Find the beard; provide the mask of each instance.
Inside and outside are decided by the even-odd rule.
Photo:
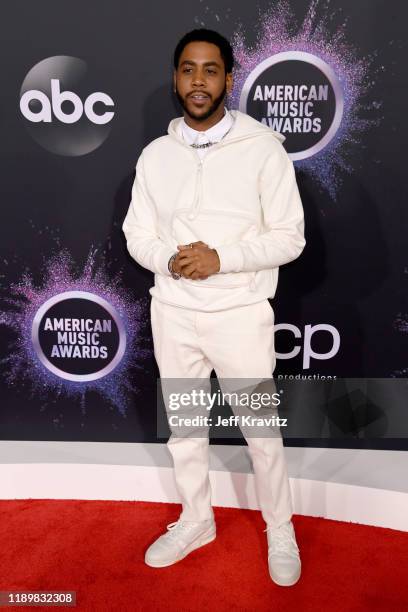
[[[176,95],[179,102],[184,111],[188,116],[197,121],[204,121],[214,114],[224,100],[226,93],[226,84],[224,84],[223,90],[219,96],[213,100],[208,110],[203,114],[196,114],[188,109],[184,99],[179,93],[178,89],[176,87]]]

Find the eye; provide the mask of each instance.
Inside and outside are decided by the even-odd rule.
[[[208,72],[214,74],[216,73],[216,71],[212,69],[208,69]]]
[[[191,71],[191,68],[185,68],[184,67],[183,72],[186,72]]]

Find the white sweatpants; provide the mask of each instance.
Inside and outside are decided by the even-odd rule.
[[[211,372],[213,368],[218,379],[230,379],[271,378],[276,364],[274,345],[274,313],[268,300],[246,306],[215,312],[202,312],[166,304],[152,297],[151,304],[151,321],[155,355],[161,379],[172,378],[185,379],[190,378],[207,379],[209,390]],[[276,527],[289,520],[293,512],[292,502],[282,439],[280,435],[276,437],[245,437],[254,470],[256,491],[263,518],[267,524]],[[209,476],[209,436],[193,437],[176,437],[172,434],[168,441],[167,446],[173,458],[175,478],[182,505],[181,520],[201,521],[213,517]]]

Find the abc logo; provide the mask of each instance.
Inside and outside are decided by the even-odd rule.
[[[97,115],[94,111],[94,104],[99,101],[106,105],[113,106],[113,101],[108,95],[101,92],[90,94],[83,104],[79,96],[70,91],[60,92],[60,81],[57,79],[51,79],[51,104],[47,95],[38,90],[30,90],[24,93],[20,101],[20,108],[22,113],[29,121],[36,122],[52,122],[52,111],[56,118],[64,123],[71,124],[80,120],[84,111],[90,121],[96,124],[102,125],[108,123],[113,118],[114,112],[106,112],[101,115]],[[37,100],[41,102],[42,108],[38,113],[31,110],[29,105],[32,100]],[[73,109],[71,113],[64,112],[62,108],[62,102],[69,101],[72,105]]]
[[[99,91],[101,77],[89,74],[87,64],[81,59],[68,56],[54,56],[41,61],[32,68],[27,75],[21,88],[20,109],[25,121],[26,127],[34,139],[43,147],[53,153],[69,156],[83,155],[95,150],[107,139],[111,129],[111,122],[114,116],[114,100],[106,93]]]

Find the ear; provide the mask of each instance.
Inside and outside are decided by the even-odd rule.
[[[175,94],[176,90],[176,73],[177,75],[175,68],[173,71],[173,91]]]
[[[227,95],[230,95],[232,91],[233,87],[233,76],[232,72],[226,74],[226,83]]]

